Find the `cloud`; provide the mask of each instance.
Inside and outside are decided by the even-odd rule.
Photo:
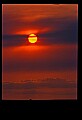
[[[53,27],[52,31],[48,31],[50,32],[40,34],[40,36],[43,38],[42,41],[45,37],[46,40],[42,42],[45,44],[68,44],[69,42],[69,44],[73,43],[77,43],[78,41],[78,23],[75,19],[74,21],[66,22],[64,21],[60,23],[63,25],[60,25],[61,27],[60,26],[58,30],[53,29],[58,25],[55,26],[53,23]]]
[[[4,47],[8,47],[21,46],[26,44],[26,42],[27,36],[21,35],[3,35],[3,39],[2,37],[3,41],[2,39],[3,43],[2,46]]]
[[[52,78],[49,78],[45,79],[41,80],[43,79],[39,80],[38,79],[36,83],[36,80],[24,80],[20,82],[22,83],[18,83],[6,82],[3,83],[3,89],[31,89],[46,88],[76,88],[76,83],[74,82],[63,79],[58,78],[54,79]]]
[[[71,98],[75,99],[77,95],[76,95],[77,93],[76,92],[77,86],[75,82],[64,80],[66,79],[62,79],[56,78],[57,79],[50,78],[46,78],[48,79],[43,79],[37,80],[37,82],[33,80],[34,81],[30,80],[21,81],[21,83],[15,83],[9,82],[11,83],[7,82],[8,83],[4,82],[3,85],[3,100],[4,98],[6,99],[31,99],[29,98],[36,99],[60,99],[58,98],[63,99],[69,98],[67,99],[73,99]],[[13,95],[13,98],[12,97]]]
[[[36,26],[39,26],[40,28],[39,33],[37,33],[38,38],[37,45],[46,45],[61,44],[73,44],[78,42],[78,21],[76,20],[71,20],[70,22],[70,20],[66,18],[67,19],[63,18],[65,19],[44,18],[45,19],[41,19],[34,22],[36,23],[29,23],[33,26],[32,27],[36,24]],[[28,35],[3,35],[3,44],[4,48],[6,46],[10,47],[8,46],[15,46],[26,45],[26,43]],[[43,29],[50,29],[50,30],[42,32]],[[25,27],[26,25],[28,23],[25,23]],[[13,25],[16,26],[18,25]]]
[[[55,31],[58,30],[59,30],[63,29],[63,26],[67,28],[67,27],[71,20],[72,22],[76,20],[77,20],[78,13],[77,12],[77,5],[63,5],[60,7],[52,5],[48,6],[45,6],[41,5],[43,6],[37,5],[33,6],[29,5],[23,6],[12,5],[8,6],[9,5],[3,5],[3,34],[10,34],[14,33],[15,34],[17,32],[21,32],[19,31],[34,29],[39,31],[39,33],[42,33],[42,30],[47,28],[52,29],[52,27]]]

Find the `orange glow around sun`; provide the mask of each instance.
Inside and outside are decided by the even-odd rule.
[[[34,43],[37,42],[37,36],[34,34],[30,34],[28,38],[28,39],[30,43]]]

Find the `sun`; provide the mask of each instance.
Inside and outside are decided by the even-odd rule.
[[[34,34],[30,34],[28,38],[29,42],[32,43],[36,43],[37,41],[37,36]]]

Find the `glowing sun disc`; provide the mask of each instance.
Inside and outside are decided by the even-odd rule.
[[[34,34],[30,34],[28,38],[28,39],[30,43],[34,43],[37,42],[37,36]]]

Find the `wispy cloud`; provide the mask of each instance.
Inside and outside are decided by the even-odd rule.
[[[3,5],[3,34],[15,34],[16,32],[20,32],[19,33],[24,30],[28,30],[26,31],[33,29],[38,30],[41,34],[41,29],[45,29],[46,27],[51,28],[55,28],[55,30],[60,29],[62,29],[64,24],[66,25],[63,27],[67,26],[69,21],[72,21],[77,19],[77,15],[78,13],[77,6],[79,5],[60,5],[62,6],[57,5],[53,6],[55,5],[45,5],[47,6],[41,5],[20,5],[22,6],[16,5]]]
[[[53,19],[44,19],[41,21],[35,23],[39,25],[37,26],[41,26],[41,28],[44,24],[46,26],[41,29],[46,28],[47,28],[47,25],[50,26],[51,30],[46,32],[46,30],[44,33],[40,33],[40,31],[39,29],[38,38],[37,45],[47,45],[62,44],[68,44],[77,43],[78,41],[78,22],[77,20],[71,21],[68,22],[64,20],[61,23],[61,20],[57,20],[55,23],[55,20]],[[28,35],[3,35],[3,46],[9,47],[10,46],[16,46],[25,45],[28,37]],[[57,21],[59,22],[58,24]],[[38,42],[39,41],[41,42]]]

